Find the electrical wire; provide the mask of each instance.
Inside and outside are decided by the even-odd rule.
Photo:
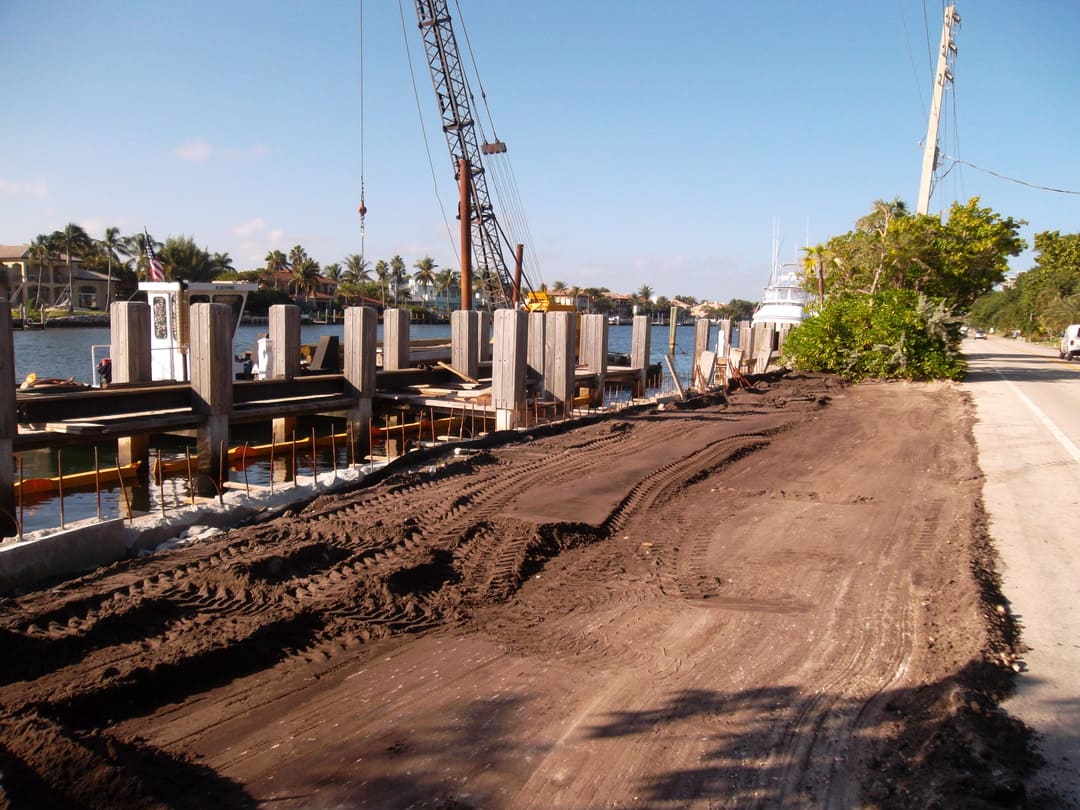
[[[924,118],[928,117],[928,107],[922,92],[922,84],[920,81],[912,47],[910,35],[907,27],[903,4],[903,0],[898,0],[898,4],[905,42],[906,47],[913,74],[915,84]]]
[[[950,160],[955,164],[960,164],[996,177],[1003,180],[1021,185],[1037,190],[1070,195],[1080,195],[1080,191],[1057,188],[1038,184],[1005,175],[984,167],[979,166],[968,161],[949,156],[942,156],[942,160]]]

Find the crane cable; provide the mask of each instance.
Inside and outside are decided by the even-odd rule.
[[[366,215],[367,211],[365,200],[365,169],[364,152],[365,124],[364,97],[365,93],[364,70],[364,39],[363,0],[359,2],[359,70],[360,92],[360,202],[357,210],[360,217],[360,256],[362,261],[365,256]]]
[[[457,246],[444,204],[439,193],[439,183],[432,156],[417,86],[412,58],[406,21],[402,4],[402,0],[398,0],[398,5],[404,44],[417,113],[432,180],[434,193],[439,210],[443,218],[450,250],[450,255],[457,255]]]
[[[525,244],[530,260],[529,264],[539,272],[539,264],[535,249],[508,152],[503,151],[485,155],[487,165],[491,167],[491,174],[509,235],[499,229],[507,247],[512,250],[511,237]],[[464,39],[482,102],[495,143],[500,143],[493,118],[463,15],[458,0],[454,0],[459,27]],[[483,140],[488,141],[482,122],[478,120],[476,124]],[[523,284],[530,287],[528,280],[523,272]],[[471,99],[475,108],[475,96]],[[471,85],[468,91],[472,97]]]

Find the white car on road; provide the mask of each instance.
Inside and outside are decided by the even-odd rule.
[[[1066,327],[1061,339],[1059,351],[1060,357],[1067,360],[1071,360],[1080,356],[1080,324],[1073,324]]]

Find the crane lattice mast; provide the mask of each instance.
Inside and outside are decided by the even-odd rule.
[[[476,277],[490,307],[509,307],[513,283],[501,247],[499,228],[488,193],[481,153],[505,152],[505,145],[499,143],[479,145],[470,104],[470,93],[445,0],[415,0],[418,21],[425,48],[426,61],[429,67],[456,178],[463,159],[471,169],[471,228]]]

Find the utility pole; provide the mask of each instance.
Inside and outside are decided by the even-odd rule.
[[[945,8],[940,48],[923,157],[922,172],[916,210],[920,215],[928,212],[934,170],[937,166],[938,148],[938,133],[942,99],[945,83],[954,80],[950,65],[957,53],[957,48],[952,38],[953,25],[959,26],[961,21],[953,3]]]

